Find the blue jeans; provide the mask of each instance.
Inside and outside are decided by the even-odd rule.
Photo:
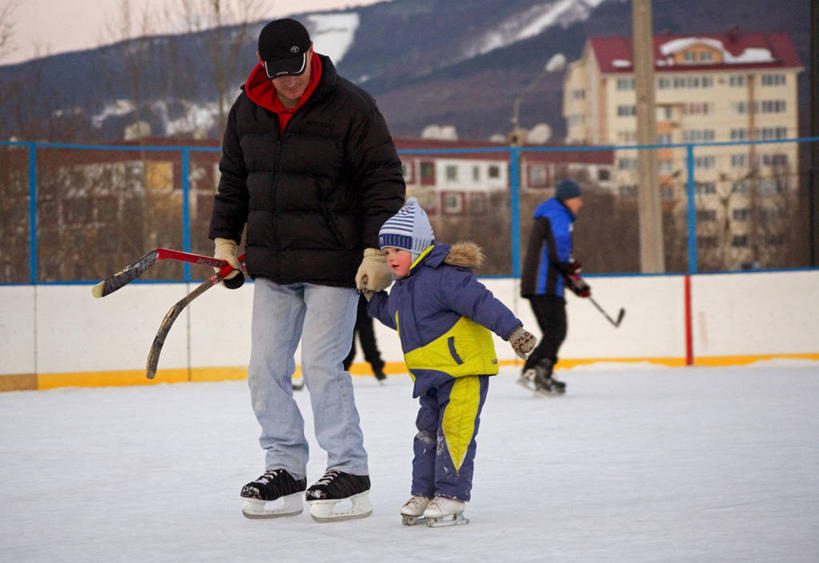
[[[352,289],[301,283],[280,285],[264,278],[256,278],[253,305],[251,355],[248,371],[252,407],[262,429],[260,444],[266,453],[266,469],[284,468],[297,479],[305,478],[309,449],[304,433],[304,421],[293,396],[292,377],[295,370],[295,353],[300,340],[302,344],[301,366],[306,386],[310,393],[316,439],[327,454],[327,469],[336,469],[358,475],[368,475],[367,457],[355,402],[351,377],[343,368],[342,363],[349,351],[356,317],[357,292]]]

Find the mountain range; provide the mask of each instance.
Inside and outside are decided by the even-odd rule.
[[[373,93],[395,136],[417,137],[427,125],[455,125],[460,138],[481,139],[509,132],[513,101],[538,75],[548,59],[559,51],[570,61],[578,59],[588,36],[630,35],[632,3],[627,0],[394,0],[348,10],[296,15],[309,29],[319,51],[331,55],[340,73]],[[126,126],[138,120],[149,122],[154,136],[218,138],[218,92],[212,79],[218,69],[203,53],[221,37],[210,31],[133,39],[94,49],[44,57],[20,64],[0,66],[0,137],[61,142],[107,142],[121,140]],[[719,32],[736,25],[740,31],[782,31],[789,34],[806,69],[799,77],[800,135],[807,135],[810,31],[810,4],[802,0],[757,0],[717,2],[710,0],[653,0],[654,32],[691,33]],[[560,141],[566,129],[561,113],[562,73],[549,74],[521,102],[520,117],[523,128],[546,122]],[[225,70],[233,77],[223,97],[228,107],[255,61],[255,39],[265,20],[248,26],[248,36],[233,62],[227,61]],[[225,30],[237,34],[236,27]]]

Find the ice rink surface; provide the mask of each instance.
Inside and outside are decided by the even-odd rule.
[[[0,559],[7,562],[227,561],[381,561],[819,562],[819,363],[768,362],[741,368],[665,368],[642,365],[598,365],[559,372],[568,385],[567,396],[553,399],[535,398],[514,383],[518,370],[506,367],[491,383],[479,433],[472,502],[466,506],[470,525],[439,529],[402,527],[398,513],[409,494],[411,451],[416,407],[408,375],[392,375],[383,386],[370,377],[355,377],[357,400],[370,459],[372,517],[320,525],[307,514],[285,519],[247,520],[240,515],[239,488],[263,472],[263,455],[257,444],[259,430],[251,412],[246,381],[115,388],[75,388],[0,394]],[[308,483],[323,475],[325,456],[314,440],[307,391],[297,392],[311,446]]]

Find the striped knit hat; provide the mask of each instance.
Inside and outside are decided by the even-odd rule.
[[[426,214],[416,198],[410,197],[402,208],[393,216],[384,222],[379,232],[379,248],[392,247],[411,251],[413,262],[427,248],[434,243],[434,233]]]

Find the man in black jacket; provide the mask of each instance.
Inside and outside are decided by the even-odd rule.
[[[249,382],[253,410],[262,429],[260,443],[266,454],[264,475],[242,487],[243,511],[247,517],[272,517],[301,513],[309,448],[304,435],[303,420],[292,393],[291,378],[295,370],[295,351],[301,341],[301,368],[311,399],[317,441],[327,453],[327,472],[305,492],[314,518],[320,521],[368,516],[371,510],[367,496],[370,487],[367,462],[350,376],[341,365],[350,348],[358,300],[357,288],[378,291],[391,284],[391,272],[378,248],[378,228],[402,206],[405,193],[401,164],[385,122],[370,95],[337,74],[329,57],[314,53],[308,31],[297,20],[283,19],[269,22],[259,34],[257,63],[229,114],[220,164],[221,177],[208,235],[215,241],[215,256],[239,266],[235,253],[246,224],[246,269],[255,280]],[[334,512],[334,505],[350,497],[353,506],[345,513]]]

